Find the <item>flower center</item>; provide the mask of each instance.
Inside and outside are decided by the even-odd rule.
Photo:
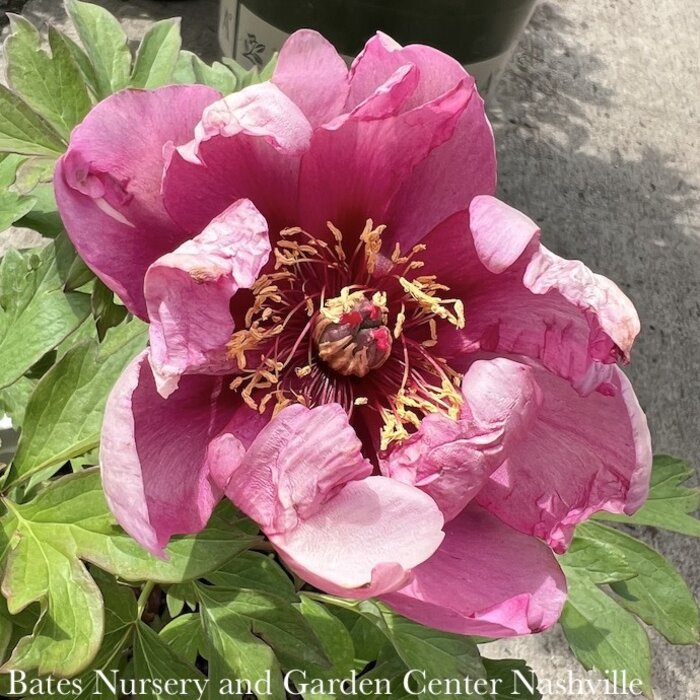
[[[314,320],[313,339],[320,359],[335,371],[346,376],[364,377],[372,370],[378,369],[388,360],[392,350],[392,339],[390,330],[386,325],[387,321],[386,296],[376,293],[371,301],[361,292],[350,293],[346,287],[340,296],[326,301],[324,307]]]
[[[383,226],[374,227],[370,219],[352,245],[334,225],[328,224],[330,234],[320,239],[299,228],[283,229],[274,251],[274,267],[261,275],[252,288],[252,301],[244,318],[236,318],[236,329],[227,347],[238,368],[231,385],[250,407],[262,413],[271,405],[275,413],[294,401],[309,406],[338,402],[354,417],[355,412],[370,430],[379,430],[379,450],[408,437],[427,413],[440,412],[457,419],[461,403],[459,385],[462,377],[434,352],[440,328],[449,325],[463,329],[465,322],[462,300],[444,297],[448,289],[432,276],[416,274],[425,265],[417,258],[426,246],[418,244],[404,255],[397,244],[389,258],[381,254]]]

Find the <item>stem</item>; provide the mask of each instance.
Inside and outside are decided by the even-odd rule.
[[[155,587],[155,583],[151,581],[147,581],[142,589],[137,602],[137,620],[141,620],[142,617],[148,603],[149,598],[152,592]]]

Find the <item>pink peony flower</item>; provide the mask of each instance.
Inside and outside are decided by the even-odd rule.
[[[551,549],[564,552],[576,524],[598,511],[633,513],[646,498],[651,458],[646,420],[617,360],[626,360],[640,324],[632,304],[612,282],[543,248],[534,222],[493,197],[496,174],[493,136],[473,80],[454,60],[427,46],[401,47],[383,34],[373,37],[349,70],[333,48],[315,32],[300,31],[284,45],[272,80],[224,97],[207,87],[191,85],[118,93],[99,104],[76,130],[56,172],[56,194],[66,228],[87,264],[150,326],[150,348],[128,367],[109,398],[101,444],[103,483],[111,508],[124,529],[150,551],[158,554],[173,534],[200,531],[223,494],[257,522],[290,568],[319,589],[359,599],[377,595],[399,612],[428,625],[467,634],[501,636],[539,631],[556,622],[565,598],[565,581]]]

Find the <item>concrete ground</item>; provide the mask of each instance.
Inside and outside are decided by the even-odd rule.
[[[618,282],[636,303],[644,326],[628,370],[651,424],[656,450],[686,457],[700,467],[700,133],[697,116],[700,109],[700,5],[680,0],[593,0],[578,2],[544,2],[537,10],[503,78],[491,108],[500,156],[500,196],[541,223],[544,241],[560,255],[579,259]],[[216,57],[217,1],[99,0],[123,20],[131,37],[138,37],[153,19],[182,14],[185,46],[211,59]],[[653,674],[657,700],[695,700],[700,697],[700,656],[697,648],[671,646],[651,630],[654,656]],[[582,679],[587,676],[571,657],[559,630],[542,635],[499,643],[489,648],[490,653],[527,658],[542,678],[564,678],[569,670]],[[677,565],[698,595],[700,591],[700,546],[699,541],[648,529],[644,537]],[[63,24],[65,17],[58,0],[29,0],[23,14],[42,25],[49,20]],[[601,700],[604,695],[593,693],[585,697]]]

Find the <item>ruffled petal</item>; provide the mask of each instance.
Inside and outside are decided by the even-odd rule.
[[[348,69],[344,61],[330,42],[317,32],[309,29],[302,29],[292,34],[285,42],[280,51],[272,80],[301,110],[314,128],[332,119],[340,114],[347,99],[349,86],[348,81]]]
[[[245,425],[248,414],[258,419],[257,413],[241,407],[240,400],[227,390],[223,378],[200,376],[183,377],[178,391],[166,401],[158,395],[145,351],[131,362],[113,389],[107,403],[101,439],[100,454],[102,481],[109,506],[122,527],[151,553],[160,554],[172,535],[197,532],[204,527],[221,494],[210,477],[206,452],[210,442],[239,413],[238,425]]]
[[[473,202],[469,214],[461,212],[445,220],[421,241],[428,247],[421,256],[425,263],[425,274],[433,274],[465,303],[467,322],[465,330],[447,329],[439,335],[436,353],[449,359],[456,369],[468,359],[465,355],[479,349],[490,353],[522,355],[539,360],[545,367],[567,379],[583,394],[589,393],[611,378],[616,360],[627,361],[633,341],[639,330],[639,319],[631,302],[613,282],[592,272],[580,262],[563,260],[540,245],[537,226],[521,213],[491,197],[478,197]]]
[[[576,525],[599,511],[633,514],[647,498],[652,458],[651,442],[646,420],[627,378],[618,368],[614,368],[611,381],[584,398],[566,381],[542,368],[532,365],[533,376],[539,387],[542,398],[537,415],[526,434],[499,469],[493,473],[477,497],[478,502],[516,529],[543,539],[558,551],[563,551],[569,543]]]
[[[444,542],[433,556],[415,569],[413,581],[399,591],[382,597],[383,602],[410,619],[434,628],[461,634],[491,637],[504,637],[539,632],[552,626],[558,620],[566,598],[565,578],[550,549],[538,540],[513,530],[487,511],[472,504],[446,526]]]
[[[165,162],[164,151],[170,144],[180,145],[190,140],[205,108],[221,96],[218,92],[201,85],[166,86],[153,91],[129,90],[115,94],[97,105],[73,132],[68,150],[57,164],[54,184],[59,211],[67,231],[81,256],[91,268],[124,302],[131,311],[145,318],[146,310],[143,295],[143,280],[147,267],[160,256],[172,250],[189,236],[166,214],[161,195],[161,180]]]
[[[328,592],[362,598],[398,588],[408,580],[411,568],[434,552],[442,539],[442,517],[433,500],[417,489],[384,477],[371,477],[372,466],[361,454],[361,443],[348,423],[347,415],[338,404],[328,404],[310,410],[298,404],[285,408],[260,432],[243,456],[232,439],[223,434],[212,446],[210,456],[217,481],[234,504],[258,523],[290,567],[311,583]]]
[[[150,266],[145,278],[145,292],[150,323],[150,359],[160,394],[167,397],[176,389],[181,376],[186,373],[201,373],[216,374],[233,371],[234,363],[227,354],[226,346],[235,327],[230,310],[231,299],[238,289],[252,287],[271,251],[266,221],[249,200],[239,200],[218,216],[195,238],[182,244],[175,252],[167,254]]]
[[[226,97],[210,106],[205,112],[196,128],[194,141],[171,152],[163,184],[165,206],[174,220],[191,233],[197,234],[217,215],[233,202],[242,198],[249,198],[265,217],[272,231],[297,224],[298,180],[301,155],[308,149],[312,130],[310,123],[299,107],[274,84],[268,82],[249,87]]]
[[[471,365],[463,379],[461,389],[464,401],[461,420],[453,420],[439,413],[426,416],[417,432],[398,446],[381,464],[382,472],[386,475],[424,490],[436,501],[447,522],[457,516],[479,491],[493,472],[500,466],[528,429],[541,401],[540,390],[528,366],[501,358],[478,361]]]

